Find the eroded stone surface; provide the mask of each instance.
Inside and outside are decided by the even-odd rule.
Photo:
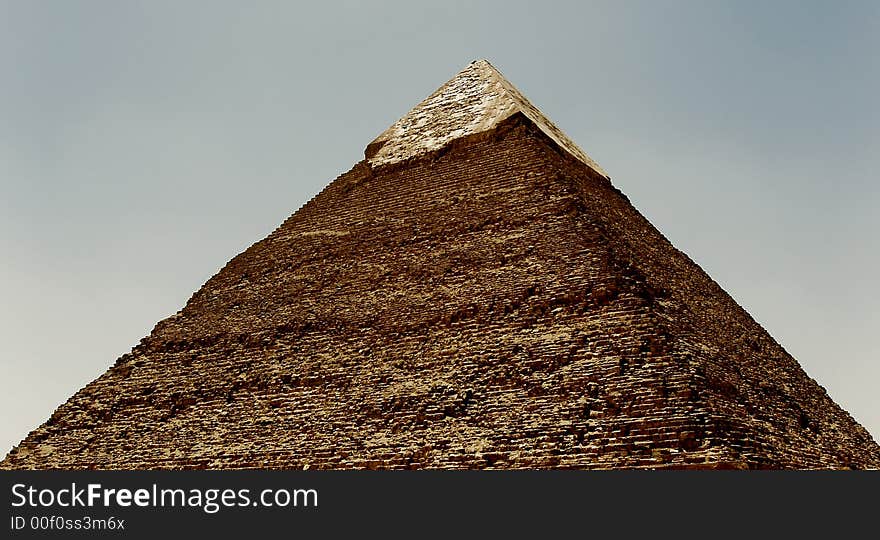
[[[434,153],[435,140],[413,158],[377,166],[365,160],[338,178],[267,237],[233,259],[195,294],[180,312],[158,324],[149,336],[96,380],[78,392],[5,458],[2,468],[614,468],[622,467],[833,468],[880,466],[880,447],[767,333],[689,258],[674,248],[596,169],[569,151],[559,153],[559,142],[523,113],[495,122],[484,137],[464,137]]]
[[[442,148],[456,139],[490,130],[517,112],[524,114],[559,146],[603,176],[608,176],[603,170],[511,84],[499,71],[486,60],[478,60],[469,65],[394,124],[368,145],[366,154],[367,162],[374,166],[391,164]]]

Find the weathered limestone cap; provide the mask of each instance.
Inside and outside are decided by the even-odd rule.
[[[490,130],[506,119],[517,113],[521,113],[539,128],[561,148],[603,176],[608,177],[601,167],[584,152],[545,116],[494,67],[486,59],[474,61],[387,129],[368,145],[365,153],[367,161],[373,166],[386,165],[405,160],[427,152],[438,150],[456,139]]]

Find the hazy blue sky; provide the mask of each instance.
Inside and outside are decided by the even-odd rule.
[[[291,2],[0,2],[0,456],[47,418],[56,406],[107,368],[163,318],[175,312],[226,261],[269,232],[326,184],[363,157],[364,145],[472,59],[486,57],[611,174],[613,181],[671,241],[700,264],[878,439],[880,435],[880,308],[880,213],[880,107],[880,3],[876,2],[411,2],[317,2],[309,7]]]

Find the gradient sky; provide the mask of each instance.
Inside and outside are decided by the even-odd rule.
[[[880,107],[880,2],[430,2],[321,2],[307,8],[293,2],[16,2],[0,0],[0,455],[4,455],[70,395],[103,372],[163,318],[175,312],[226,261],[267,234],[329,182],[362,158],[366,143],[473,59],[486,57],[610,174],[614,183],[677,246],[693,258],[760,322],[845,409],[879,438],[880,276]]]

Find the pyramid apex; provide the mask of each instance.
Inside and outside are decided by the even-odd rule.
[[[517,89],[486,59],[476,59],[387,129],[369,144],[365,151],[366,160],[374,166],[391,164],[442,148],[456,139],[493,129],[504,120],[517,113],[521,113],[540,129],[562,149],[586,164],[601,175],[607,177],[606,173]]]

